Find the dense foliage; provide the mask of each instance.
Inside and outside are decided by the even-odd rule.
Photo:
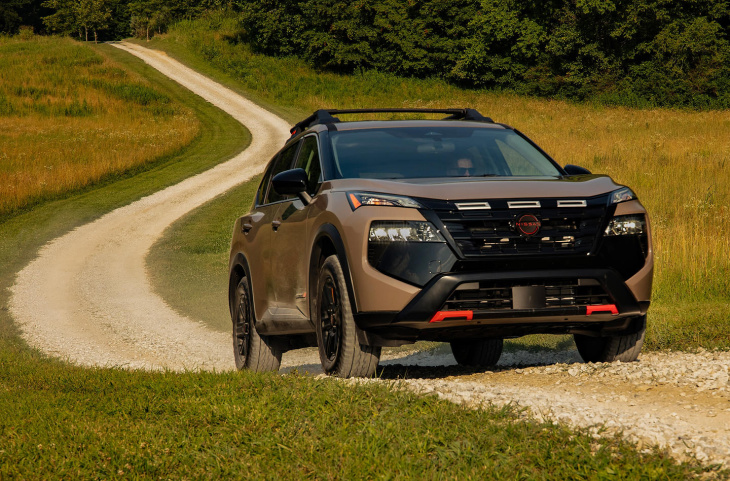
[[[299,55],[316,67],[342,72],[371,68],[407,76],[437,76],[467,87],[505,88],[523,93],[581,99],[597,97],[608,103],[710,107],[730,107],[730,7],[726,0],[464,0],[361,0],[354,2],[334,0],[236,0],[242,28],[239,39],[252,44],[258,51],[273,55]]]
[[[700,108],[730,108],[730,1],[722,0],[282,0],[3,0],[0,10],[0,32],[15,33],[20,25],[32,25],[35,29],[75,36],[86,40],[123,38],[132,35],[148,39],[177,20],[196,18],[210,10],[227,9],[240,20],[241,30],[229,40],[250,43],[256,51],[277,56],[299,56],[316,68],[345,73],[368,69],[415,77],[437,77],[465,87],[506,89],[526,94],[575,99],[596,99],[602,102],[636,106],[686,106]]]

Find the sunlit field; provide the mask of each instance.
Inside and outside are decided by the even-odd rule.
[[[56,197],[141,166],[178,151],[198,135],[199,121],[190,111],[156,90],[148,81],[108,58],[104,52],[68,39],[56,37],[35,37],[31,39],[0,37],[0,218],[43,200]]]

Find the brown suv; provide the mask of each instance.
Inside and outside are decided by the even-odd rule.
[[[635,361],[643,343],[652,282],[653,258],[647,212],[630,189],[576,166],[561,167],[522,133],[467,109],[418,110],[414,112],[447,114],[442,120],[341,121],[333,115],[369,112],[411,112],[415,110],[386,109],[378,110],[320,110],[292,128],[292,137],[268,164],[251,210],[236,221],[231,247],[229,301],[233,325],[234,352],[237,368],[261,371],[278,369],[283,351],[318,345],[323,371],[339,376],[370,376],[375,372],[381,348],[422,340],[448,341],[458,364],[487,367],[499,361],[503,339],[537,333],[573,334],[580,354],[585,361]]]

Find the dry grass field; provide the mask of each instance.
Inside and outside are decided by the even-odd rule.
[[[56,197],[141,166],[177,151],[189,144],[199,133],[199,121],[189,110],[160,93],[144,78],[127,70],[107,57],[104,52],[66,38],[52,37],[35,37],[28,39],[0,37],[0,219],[40,201]]]

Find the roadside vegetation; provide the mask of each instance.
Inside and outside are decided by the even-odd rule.
[[[373,0],[353,2],[334,0],[7,0],[0,9],[0,33],[16,33],[21,26],[45,33],[57,33],[91,41],[127,38],[133,35],[146,40],[163,33],[180,20],[196,18],[225,9],[238,26],[226,41],[248,43],[259,53],[283,57],[296,56],[321,71],[348,73],[371,70],[418,78],[439,78],[462,87],[500,89],[543,97],[593,101],[624,106],[676,106],[700,108],[728,108],[730,104],[730,9],[726,3],[713,0],[582,0],[530,1],[498,0]]]
[[[142,76],[125,68],[108,55],[108,49],[95,49],[66,38],[33,36],[28,39],[0,37],[0,220],[41,201],[60,197],[102,181],[108,181],[131,171],[141,171],[161,158],[175,154],[193,142],[199,135],[200,124],[193,112],[154,87]]]
[[[292,123],[322,107],[473,107],[496,120],[516,126],[532,138],[563,165],[573,163],[610,176],[633,188],[650,211],[656,259],[655,284],[646,349],[730,349],[730,317],[730,255],[730,169],[726,159],[730,148],[730,111],[644,110],[544,100],[514,95],[459,89],[442,81],[409,79],[373,72],[345,76],[314,71],[301,60],[291,58],[279,59],[254,53],[245,45],[225,41],[238,28],[236,20],[214,15],[199,20],[179,23],[167,34],[150,43],[280,113]],[[194,217],[205,223],[205,218],[228,219],[218,232],[218,255],[227,258],[231,222],[251,205],[240,191],[233,205],[222,200]],[[169,246],[184,244],[174,236],[179,236],[187,244],[205,243],[206,256],[212,252],[214,242],[193,237],[202,227],[193,220],[186,220],[168,233],[171,244],[154,248],[158,259],[167,252],[180,254]],[[199,283],[215,290],[225,285],[226,266],[221,262],[215,275],[205,273],[206,279],[217,277],[220,284]],[[208,321],[222,326],[228,322],[226,310],[211,306],[195,310],[225,317]],[[546,346],[565,345],[562,339],[551,336],[528,343]],[[203,296],[219,303],[221,294],[212,292]],[[225,204],[234,206],[222,216]]]

